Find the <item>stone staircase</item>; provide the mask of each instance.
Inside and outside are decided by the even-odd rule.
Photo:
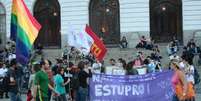
[[[55,61],[56,58],[60,58],[62,54],[62,50],[60,49],[44,49],[45,57],[52,61],[54,63],[56,63],[56,59]]]
[[[137,55],[137,52],[142,51],[144,52],[145,56],[145,57],[151,54],[152,51],[143,49],[128,48],[124,49],[118,48],[107,48],[107,50],[108,50],[106,55],[104,59],[106,66],[109,62],[109,59],[113,58],[117,60],[118,58],[122,58],[126,60],[127,61],[131,61],[135,59]],[[55,62],[55,58],[57,58],[61,57],[62,51],[61,49],[45,49],[45,53],[47,58],[50,59],[54,64]],[[160,46],[159,49],[161,50],[161,54],[163,58],[162,59],[162,65],[163,63],[165,64],[169,62],[168,57],[168,55],[166,51],[166,46]]]

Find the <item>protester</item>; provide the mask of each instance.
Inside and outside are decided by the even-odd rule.
[[[180,56],[179,55],[175,53],[176,54],[174,54],[170,56],[169,55],[170,62],[171,60],[175,60],[179,61],[180,60]]]
[[[60,67],[58,68],[57,69],[57,73],[54,77],[55,89],[57,93],[58,91],[58,94],[60,95],[56,96],[56,101],[68,101],[66,97],[66,91],[65,87],[70,81],[70,79],[67,80],[69,81],[64,82],[64,80],[62,76],[63,74],[64,76],[64,68]]]
[[[156,65],[154,61],[155,60],[149,60],[149,64],[147,65],[147,69],[148,73],[154,73],[156,70]]]
[[[17,67],[17,63],[16,59],[12,59],[10,62],[10,67],[7,74],[8,82],[7,82],[9,87],[9,91],[8,89],[10,100],[13,101],[22,101],[21,98],[19,88],[19,86],[17,82],[17,74],[16,70],[18,66]]]
[[[27,101],[31,101],[32,97],[34,94],[34,86],[35,76],[36,72],[40,71],[40,63],[36,63],[32,65],[34,66],[30,69],[32,69],[32,75],[31,73],[29,80],[28,87],[29,91],[28,89],[29,92],[27,92],[31,94],[27,94]]]
[[[191,45],[196,46],[196,44],[194,40],[195,39],[190,39],[188,43],[187,42],[187,47],[190,47]]]
[[[116,66],[116,60],[112,58],[109,60],[110,65],[112,66]]]
[[[187,82],[192,83],[193,86],[195,84],[194,75],[195,68],[194,68],[193,64],[187,64],[187,66],[185,70],[185,71]]]
[[[132,61],[128,63],[126,69],[126,75],[137,75],[138,73],[136,69],[134,68],[133,67],[133,62]]]
[[[52,71],[53,75],[56,75],[57,74],[57,70],[60,66],[61,68],[63,64],[63,60],[58,58],[56,60],[56,64],[52,67]]]
[[[117,61],[116,66],[122,68],[123,68],[123,62],[122,64],[123,59],[121,58],[120,57]]]
[[[137,45],[136,48],[146,48],[147,44],[147,38],[146,40],[145,36],[141,36],[140,41]]]
[[[54,86],[53,73],[51,68],[52,64],[52,62],[51,61],[47,59],[47,61],[49,65],[46,65],[45,67],[45,71],[48,75],[49,84],[50,84],[52,88]],[[48,90],[48,100],[51,100],[52,95],[52,91],[50,87]],[[44,61],[44,60],[43,59],[43,61]]]
[[[118,60],[121,62],[123,69],[126,69],[127,63],[125,62],[127,61],[121,58]]]
[[[179,65],[179,63],[177,62],[173,62],[175,61],[171,62],[171,67],[174,71],[174,74],[172,78],[172,86],[173,84],[175,94],[173,96],[173,100],[171,101],[194,101],[195,95],[195,93],[193,89],[193,85],[192,84],[187,82],[185,76],[184,72],[181,71]]]
[[[100,74],[101,72],[102,64],[98,61],[100,60],[96,60],[96,62],[92,64],[92,71],[93,73],[97,73]]]
[[[80,69],[71,62],[69,62],[70,73],[72,74],[71,83],[70,81],[71,86],[71,90],[70,94],[73,101],[77,99],[77,95],[79,88],[79,79],[78,74],[79,76]]]
[[[173,54],[177,53],[178,49],[177,44],[176,46],[176,42],[175,44],[172,40],[168,45],[167,47],[167,51],[169,56]]]
[[[133,67],[138,67],[143,65],[143,60],[139,57],[141,56],[137,56],[136,60],[135,58],[133,62]]]
[[[176,37],[174,35],[173,38],[172,42],[178,47],[179,47],[179,43],[180,44]],[[179,48],[178,49],[179,51]]]
[[[74,47],[71,47],[69,54],[69,59],[71,59],[75,61],[75,57],[76,58],[78,54],[77,55],[78,51],[77,53],[78,50]]]
[[[87,97],[89,92],[88,93],[88,89],[87,78],[92,77],[91,69],[89,69],[89,73],[88,73],[85,71],[83,70],[87,67],[86,66],[85,62],[81,61],[78,63],[78,69],[79,67],[80,71],[78,75],[79,79],[79,88],[77,94],[76,101],[87,101]]]
[[[67,45],[65,45],[62,53],[62,58],[65,59],[69,59],[68,54],[69,56],[69,51]]]
[[[85,58],[92,64],[96,61],[95,57],[90,51],[89,53]]]
[[[23,82],[24,70],[23,72],[24,67],[21,65],[20,64],[16,70],[16,78],[18,85],[20,91],[22,91]]]
[[[127,48],[128,44],[127,40],[125,36],[123,36],[120,42],[120,47],[123,48]]]
[[[52,95],[48,95],[48,88],[52,90],[53,91],[55,92],[53,93],[57,93],[54,89],[49,83],[48,74],[46,72],[46,68],[49,67],[49,63],[48,60],[43,60],[43,62],[42,60],[40,64],[41,66],[41,70],[37,72],[36,71],[35,78],[34,85],[35,83],[34,92],[34,96],[33,94],[34,101],[41,101],[41,100],[45,101],[49,101],[49,97],[48,99],[49,96],[52,97],[50,96]]]
[[[201,51],[199,47],[198,48],[195,44],[191,44],[188,48],[188,51],[196,55],[200,53],[200,51]]]
[[[188,63],[193,63],[194,54],[187,50],[187,47],[184,47],[183,50],[181,57],[184,59],[188,61]]]
[[[8,95],[8,93],[7,88],[8,88],[5,83],[6,83],[5,80],[6,74],[8,70],[5,65],[3,59],[0,59],[0,99],[3,98],[5,92],[5,98],[9,98]]]
[[[152,60],[160,62],[162,58],[162,56],[160,54],[160,49],[159,51],[158,46],[155,46],[153,50],[153,54],[152,52],[150,57]]]

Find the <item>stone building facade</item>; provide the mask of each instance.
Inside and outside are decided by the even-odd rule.
[[[122,36],[126,36],[129,43],[129,47],[134,48],[139,39],[139,36],[144,35],[149,37],[150,36],[155,40],[159,42],[166,42],[170,41],[173,36],[176,36],[181,42],[185,44],[189,39],[195,36],[200,37],[201,23],[201,0],[24,0],[26,4],[29,9],[42,25],[43,27],[37,40],[38,43],[41,43],[48,48],[60,48],[67,44],[67,39],[69,32],[69,25],[73,26],[75,30],[79,30],[88,23],[96,33],[101,37],[105,38],[106,43],[111,44],[117,44]],[[5,44],[6,38],[10,37],[10,20],[12,0],[0,0],[0,30],[1,44]]]

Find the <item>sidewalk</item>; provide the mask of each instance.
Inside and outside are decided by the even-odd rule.
[[[196,99],[195,101],[201,101],[201,94],[197,94]],[[22,101],[26,101],[26,95],[22,95]],[[4,100],[0,99],[2,101],[11,101],[8,99],[2,99]]]

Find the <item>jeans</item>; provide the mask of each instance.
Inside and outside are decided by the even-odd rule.
[[[175,93],[172,98],[172,101],[180,101],[177,97]],[[190,98],[192,99],[186,99],[182,101],[195,101],[195,98]]]
[[[12,92],[7,93],[9,94],[10,100],[11,101],[22,101],[21,98],[20,94],[18,92],[17,94]]]
[[[56,97],[56,101],[68,101],[66,97],[66,94],[61,94],[61,95]]]
[[[175,93],[172,98],[172,101],[179,101],[179,100],[176,95]]]
[[[79,89],[77,93],[76,100],[77,101],[87,101],[88,92],[88,88],[85,88],[79,87]]]

